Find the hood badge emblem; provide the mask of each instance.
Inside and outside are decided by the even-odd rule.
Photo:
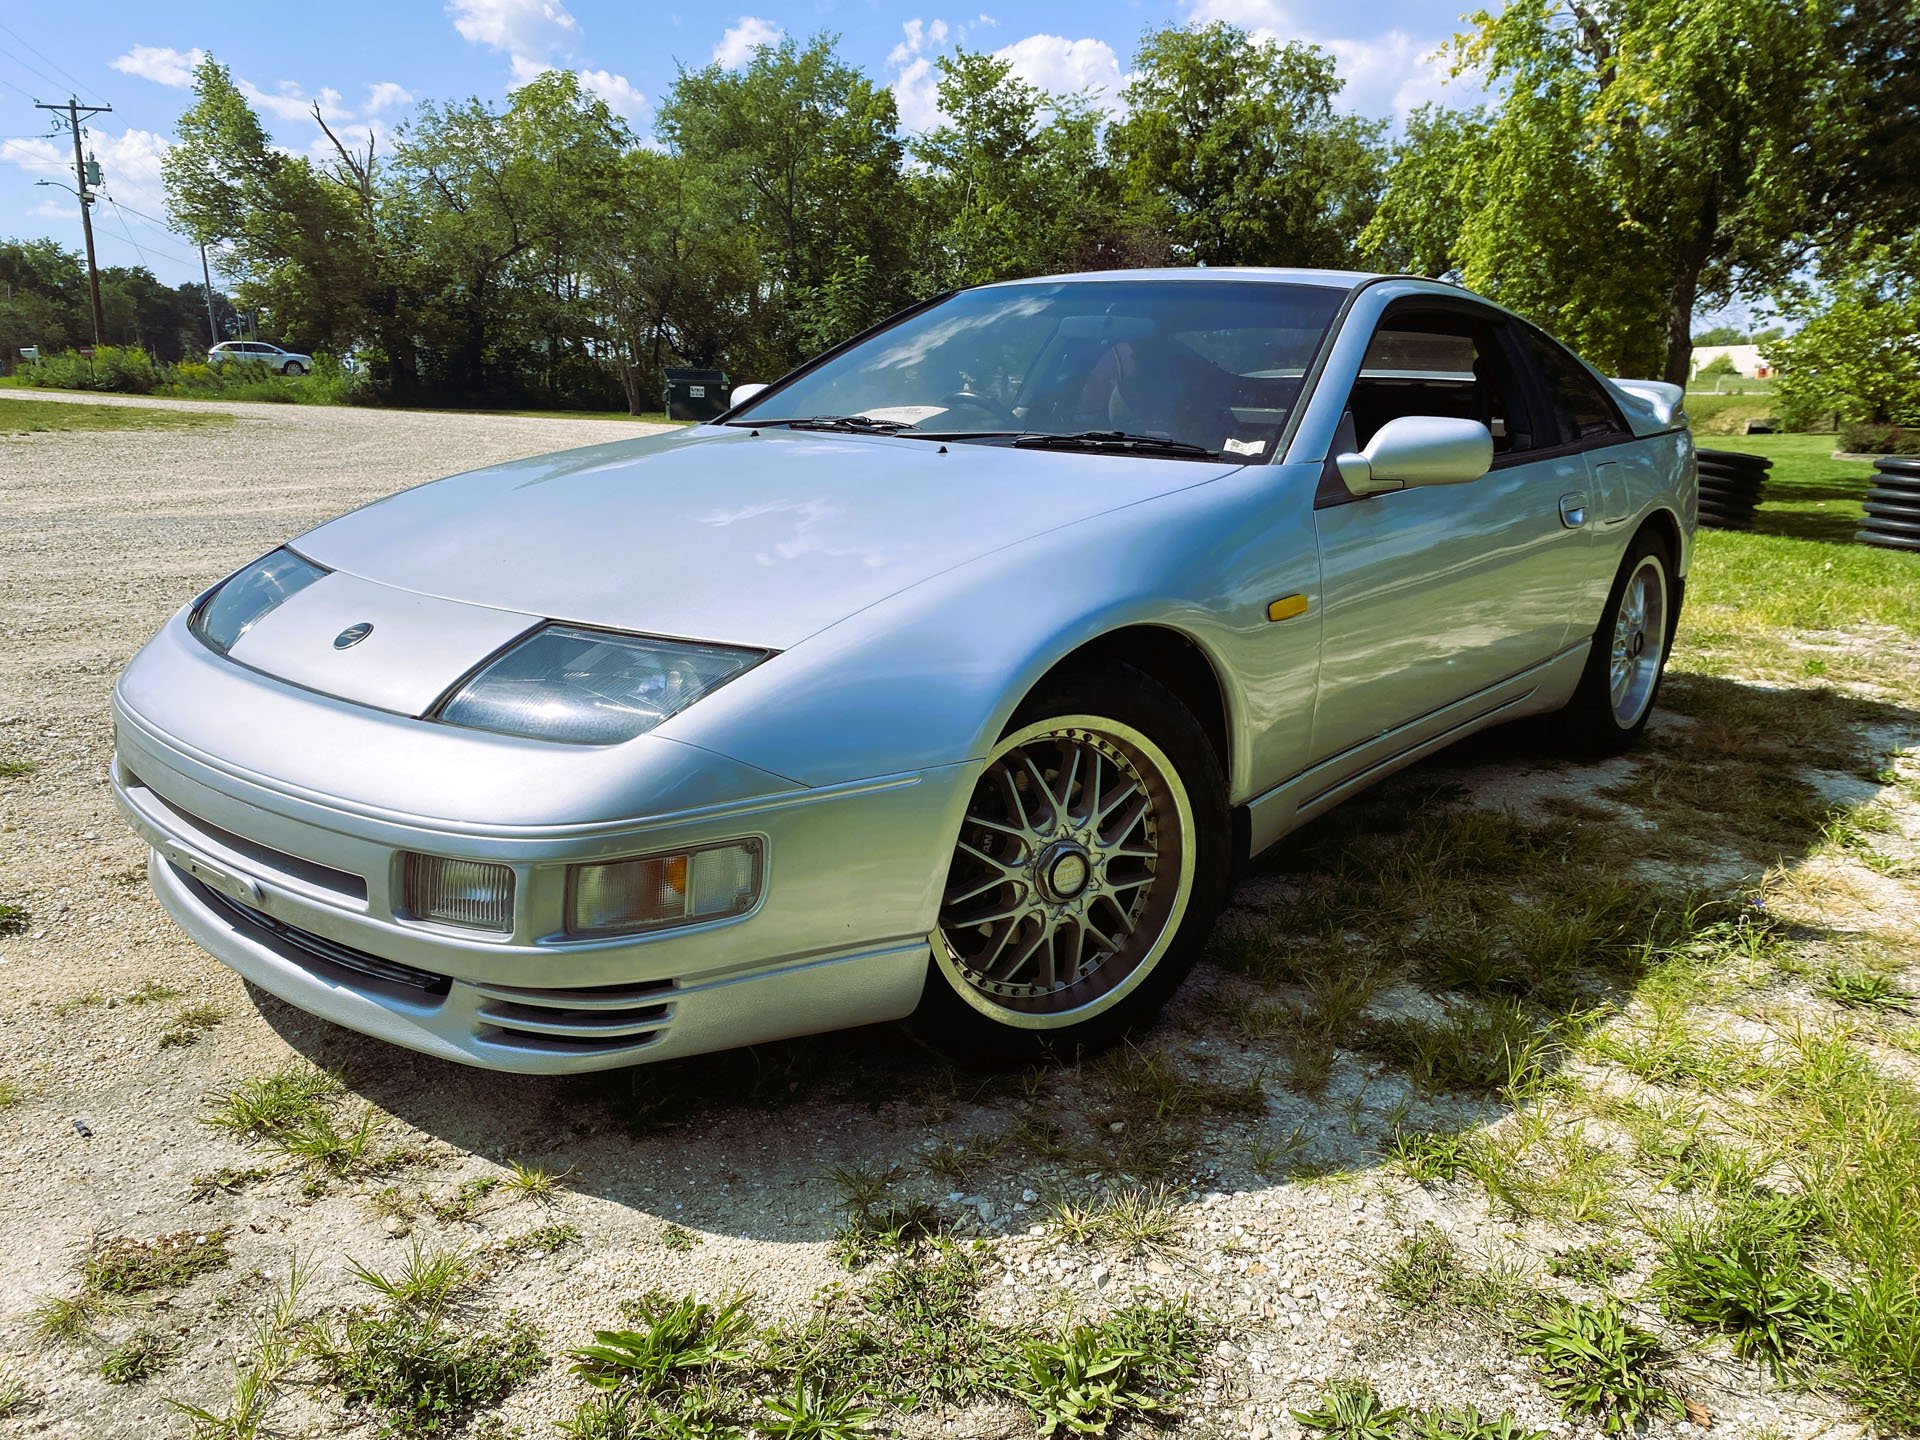
[[[374,628],[370,622],[360,622],[341,631],[333,640],[333,647],[337,650],[343,650],[358,644],[368,636]]]

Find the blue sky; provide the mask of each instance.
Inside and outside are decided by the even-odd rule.
[[[1094,89],[1112,108],[1141,32],[1160,25],[1223,19],[1276,38],[1322,44],[1337,56],[1351,109],[1395,119],[1424,99],[1473,100],[1430,57],[1459,24],[1457,3],[1357,0],[1336,6],[1289,0],[935,0],[733,0],[738,9],[596,0],[293,0],[248,5],[226,0],[177,0],[159,7],[136,0],[84,0],[0,9],[0,237],[48,236],[78,248],[78,204],[66,191],[34,185],[39,178],[71,182],[70,144],[31,103],[78,98],[114,107],[89,123],[88,140],[106,171],[106,201],[96,208],[96,240],[102,264],[146,263],[169,283],[198,278],[198,255],[166,227],[158,161],[188,96],[188,68],[199,51],[216,55],[248,90],[278,142],[292,151],[315,150],[320,134],[306,112],[317,98],[335,128],[383,138],[421,99],[500,98],[521,78],[553,66],[572,69],[645,132],[679,65],[740,64],[757,40],[835,31],[845,56],[894,87],[908,129],[933,122],[932,60],[954,46],[1007,53],[1022,76],[1050,90]]]

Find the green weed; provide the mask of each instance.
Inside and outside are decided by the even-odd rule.
[[[1407,1417],[1405,1407],[1387,1407],[1367,1381],[1357,1380],[1332,1380],[1323,1385],[1317,1407],[1292,1411],[1293,1418],[1302,1425],[1334,1440],[1394,1440],[1399,1424]]]
[[[737,1346],[752,1326],[741,1296],[716,1309],[689,1296],[671,1301],[655,1294],[640,1301],[635,1313],[636,1329],[595,1332],[594,1343],[569,1351],[575,1372],[597,1387],[608,1390],[626,1385],[652,1395],[675,1385],[692,1372],[740,1361],[746,1353]]]
[[[1533,1358],[1543,1386],[1561,1402],[1565,1415],[1591,1417],[1608,1434],[1627,1433],[1657,1413],[1684,1414],[1680,1400],[1657,1380],[1663,1356],[1657,1337],[1626,1320],[1617,1301],[1610,1299],[1597,1306],[1557,1301],[1518,1335],[1519,1348]]]
[[[500,1332],[449,1328],[435,1312],[404,1308],[388,1311],[360,1311],[344,1318],[337,1339],[330,1330],[317,1337],[314,1347],[330,1385],[350,1404],[365,1406],[376,1415],[383,1435],[408,1437],[456,1430],[474,1410],[494,1405],[545,1363],[539,1330],[516,1315],[509,1315]]]
[[[156,1332],[148,1329],[141,1329],[107,1352],[100,1363],[99,1372],[108,1384],[120,1385],[142,1382],[164,1369],[172,1357],[174,1346]]]
[[[454,1293],[473,1279],[477,1268],[474,1257],[464,1250],[428,1249],[416,1238],[397,1273],[381,1274],[356,1261],[349,1261],[348,1269],[353,1276],[397,1307],[427,1312],[437,1312]]]
[[[764,1400],[756,1428],[781,1440],[852,1440],[867,1433],[868,1425],[880,1415],[879,1409],[867,1402],[864,1396],[839,1392],[826,1383],[796,1375],[791,1392]]]

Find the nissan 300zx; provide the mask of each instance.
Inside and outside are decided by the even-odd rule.
[[[588,1071],[904,1017],[947,1053],[990,1061],[1100,1046],[1151,1020],[1195,960],[1239,864],[1364,786],[1480,728],[1534,714],[1589,755],[1630,745],[1648,721],[1679,610],[1697,521],[1695,456],[1674,386],[1605,379],[1526,321],[1448,284],[1308,271],[1194,270],[1083,275],[976,287],[915,307],[685,430],[496,466],[401,492],[293,538],[180,609],[117,681],[114,787],[161,901],[191,938],[261,989],[344,1026],[453,1061],[521,1072]]]

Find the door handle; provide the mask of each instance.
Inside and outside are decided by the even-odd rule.
[[[1566,528],[1576,529],[1582,527],[1586,517],[1587,497],[1585,493],[1577,492],[1562,495],[1559,499],[1559,510],[1561,521]]]

